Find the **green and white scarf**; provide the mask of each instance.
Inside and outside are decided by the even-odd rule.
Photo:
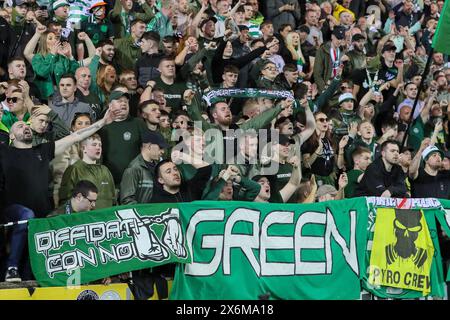
[[[203,99],[207,102],[208,106],[220,100],[224,97],[237,98],[256,98],[263,97],[273,99],[294,99],[293,95],[290,91],[272,90],[265,90],[253,88],[248,88],[246,89],[220,89],[212,90],[203,96]]]

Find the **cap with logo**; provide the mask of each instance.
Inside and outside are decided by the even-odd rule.
[[[156,144],[157,145],[161,148],[164,149],[169,147],[169,146],[162,135],[158,132],[148,130],[144,132],[141,138],[141,142],[144,143]]]
[[[345,38],[345,28],[337,26],[333,29],[332,33],[337,39],[341,40]]]
[[[444,157],[444,153],[438,148],[435,146],[429,146],[425,148],[422,153],[422,159],[425,161],[427,161],[430,156],[434,153],[438,152],[441,156],[442,159]]]

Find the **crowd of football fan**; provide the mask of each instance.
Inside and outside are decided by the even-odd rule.
[[[0,10],[0,207],[2,223],[80,212],[126,204],[184,202],[202,200],[308,203],[370,195],[385,197],[432,197],[450,199],[449,108],[450,63],[447,56],[433,50],[431,44],[444,1],[440,0],[155,0],[5,0]],[[18,281],[33,278],[27,257],[27,224],[16,224],[11,228],[1,228],[1,280]],[[289,91],[291,98],[270,98],[267,90]],[[219,89],[221,93],[215,100],[204,99],[205,94]],[[167,275],[174,270],[150,270],[150,274]],[[432,58],[428,74],[423,74],[429,54]],[[440,235],[442,246],[446,243],[445,235]],[[445,260],[449,250],[442,249]]]

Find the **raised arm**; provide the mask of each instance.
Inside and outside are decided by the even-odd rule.
[[[197,32],[197,28],[199,24],[201,21],[202,16],[204,13],[208,8],[208,0],[202,0],[201,3],[201,7],[197,14],[195,16],[192,22],[191,26],[188,27],[188,35],[191,35],[196,37],[198,36]]]
[[[298,103],[303,107],[305,111],[306,119],[305,129],[301,132],[299,134],[301,141],[301,142],[305,141],[309,139],[316,129],[316,124],[314,116],[311,110],[308,105],[308,103],[306,99],[303,100]]]
[[[39,24],[36,29],[35,33],[26,46],[23,53],[25,58],[26,58],[29,63],[32,63],[32,60],[35,54],[34,53],[37,46],[40,38],[41,36],[47,29],[46,27],[40,24]]]
[[[80,32],[78,35],[78,39],[85,42],[88,52],[88,56],[86,59],[82,60],[82,65],[87,66],[89,65],[96,53],[96,49],[92,41],[88,35],[84,32]]]
[[[299,186],[301,181],[300,166],[300,161],[296,156],[289,161],[292,165],[293,169],[289,182],[280,190],[280,194],[282,198],[284,203],[286,203],[291,197],[295,192]]]
[[[115,117],[109,108],[106,112],[104,117],[100,120],[88,127],[77,131],[59,140],[55,141],[55,156],[61,154],[68,148],[74,144],[83,140],[87,138],[99,130],[104,126],[113,122]]]

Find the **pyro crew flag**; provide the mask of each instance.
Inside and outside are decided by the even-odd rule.
[[[431,282],[430,273],[432,261],[434,253],[434,248],[428,227],[423,212],[419,210],[384,208],[378,208],[377,213],[372,251],[370,259],[369,284],[379,286],[377,285],[421,291],[424,296],[431,292]]]
[[[435,34],[433,40],[432,46],[435,51],[450,55],[450,36],[449,38],[450,30],[450,11],[449,0],[445,1],[443,9],[440,16]]]

